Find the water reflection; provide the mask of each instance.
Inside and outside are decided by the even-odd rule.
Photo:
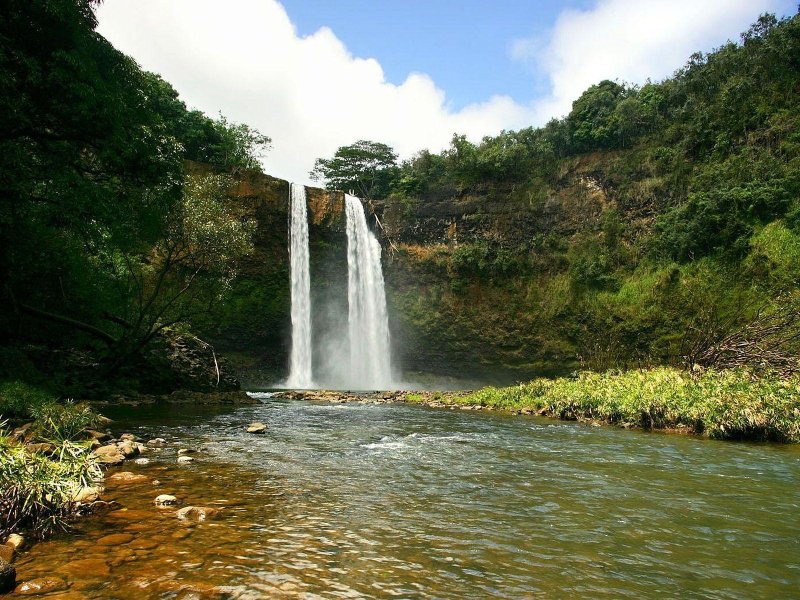
[[[464,598],[552,596],[587,597],[790,597],[800,583],[800,451],[793,447],[737,444],[585,426],[531,418],[430,409],[404,405],[320,404],[267,399],[263,405],[220,412],[175,410],[170,414],[143,411],[110,416],[136,423],[133,432],[144,437],[163,437],[174,443],[143,467],[130,467],[162,482],[110,490],[129,510],[80,524],[82,535],[41,544],[17,563],[23,578],[56,573],[85,597],[216,597],[221,591],[234,598],[280,597],[327,598],[383,597]],[[197,524],[179,523],[172,510],[155,509],[151,500],[161,492],[174,493],[183,503],[224,508],[219,519]],[[197,462],[185,468],[175,464],[177,447],[199,448]],[[247,436],[242,428],[254,419],[270,425],[266,436]],[[105,547],[98,542],[110,533],[129,533],[132,540]],[[101,577],[71,564],[90,559]]]

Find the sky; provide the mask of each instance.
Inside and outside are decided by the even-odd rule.
[[[437,152],[447,146],[454,133],[466,134],[472,141],[510,129],[542,124],[568,113],[572,102],[589,86],[607,78],[636,84],[668,77],[696,51],[708,51],[738,37],[761,13],[794,14],[795,0],[283,0],[107,0],[98,8],[99,32],[146,69],[158,73],[174,85],[187,105],[214,116],[221,112],[231,120],[247,123],[273,138],[273,147],[263,161],[266,173],[305,184],[316,157],[331,157],[337,148],[363,138],[388,143],[405,159],[424,148]]]

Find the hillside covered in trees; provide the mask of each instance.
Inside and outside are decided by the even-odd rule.
[[[749,365],[786,371],[796,368],[800,266],[800,93],[800,19],[764,15],[741,38],[706,55],[696,54],[671,79],[638,87],[604,80],[577,98],[569,115],[540,127],[504,132],[475,144],[458,134],[441,154],[424,151],[401,163],[386,144],[362,141],[335,158],[318,160],[314,174],[334,188],[360,190],[379,219],[394,337],[403,365],[412,370],[506,379],[538,374],[653,364]],[[97,380],[144,389],[170,389],[176,379],[151,366],[185,334],[197,348],[210,348],[220,330],[241,331],[254,321],[272,324],[268,343],[245,361],[281,364],[288,344],[275,341],[288,324],[284,231],[253,237],[257,224],[241,215],[235,183],[254,177],[271,140],[249,127],[188,109],[168,82],[140,68],[96,33],[92,2],[39,0],[15,4],[2,21],[0,170],[3,201],[0,210],[0,298],[0,377],[44,382],[61,393],[90,393]],[[254,283],[238,266],[254,249],[275,281]]]

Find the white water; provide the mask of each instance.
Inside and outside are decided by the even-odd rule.
[[[381,248],[379,242],[367,226],[364,210],[360,200],[346,193],[345,200],[348,266],[348,324],[350,369],[349,374],[350,386],[360,389],[391,389],[392,383],[391,352],[384,283],[381,265]]]
[[[292,329],[290,367],[290,372],[286,385],[291,388],[314,388],[312,369],[311,312],[310,289],[309,244],[306,191],[303,185],[291,184],[290,231],[291,301],[291,313]]]

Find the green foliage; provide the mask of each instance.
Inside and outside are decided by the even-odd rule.
[[[531,411],[570,420],[602,421],[627,427],[631,426],[649,429],[680,428],[722,439],[744,439],[800,442],[800,379],[754,378],[746,371],[705,371],[694,375],[674,369],[660,368],[654,369],[599,373],[584,372],[575,377],[554,379],[539,379],[508,388],[486,388],[464,396],[455,395],[444,397],[448,403],[487,406],[510,411]]]
[[[390,193],[391,185],[397,174],[397,155],[392,148],[383,143],[361,140],[347,146],[339,147],[331,159],[318,158],[310,175],[314,181],[324,181],[327,189],[347,191],[353,190],[355,194],[364,199],[383,199]]]
[[[48,402],[36,405],[29,409],[30,414],[35,420],[35,428],[36,434],[40,439],[61,444],[62,443],[76,440],[85,429],[96,427],[99,423],[99,416],[91,410],[89,404],[68,401],[64,403]]]
[[[55,402],[55,398],[43,390],[20,381],[8,381],[0,383],[0,420],[14,418],[33,418],[37,410],[44,406]]]
[[[78,490],[102,478],[99,468],[91,456],[88,446],[67,442],[61,443],[52,458],[28,450],[23,446],[13,444],[4,432],[0,430],[0,518],[0,538],[4,538],[10,533],[25,530],[30,532],[34,537],[41,538],[66,528],[73,511],[73,498]]]

